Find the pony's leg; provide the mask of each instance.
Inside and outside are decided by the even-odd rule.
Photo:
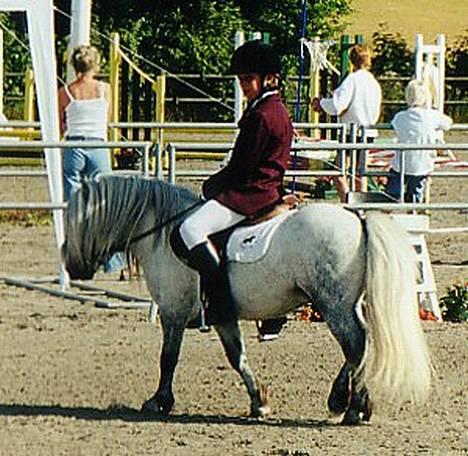
[[[333,384],[327,403],[330,411],[332,415],[340,415],[346,412],[342,422],[344,424],[359,424],[360,418],[364,421],[370,421],[373,406],[368,394],[367,389],[363,386],[359,392],[355,380],[352,379],[352,373],[348,364],[345,362]]]
[[[160,360],[160,380],[158,388],[155,394],[143,404],[142,411],[167,415],[171,410],[175,401],[172,389],[172,385],[174,373],[177,364],[183,337],[184,327],[167,324],[162,320],[163,335],[163,345]]]
[[[365,387],[362,387],[358,390],[356,379],[354,377],[354,371],[359,365],[363,357],[365,346],[365,331],[354,310],[354,306],[348,306],[342,305],[338,307],[342,310],[339,314],[325,311],[322,315],[327,322],[332,332],[341,345],[346,361],[334,383],[328,401],[328,405],[331,412],[338,414],[345,412],[342,424],[351,425],[355,425],[360,423],[362,419],[369,421],[372,411],[371,404]]]
[[[373,404],[369,397],[367,389],[364,387],[358,388],[356,380],[352,378],[351,383],[351,391],[349,404],[341,424],[346,425],[357,425],[361,423],[361,420],[369,422],[372,415]]]
[[[232,367],[239,373],[242,378],[250,396],[251,404],[250,410],[251,416],[258,417],[262,417],[268,414],[270,410],[267,400],[267,390],[265,385],[258,384],[248,363],[238,320],[217,325],[215,327],[221,339],[225,352]]]
[[[351,398],[350,370],[348,365],[345,361],[338,375],[333,383],[332,388],[327,401],[328,408],[332,415],[340,415],[345,412],[350,402]]]

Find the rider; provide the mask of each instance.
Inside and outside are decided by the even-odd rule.
[[[188,259],[191,266],[198,270],[204,283],[209,303],[207,321],[223,322],[235,319],[235,311],[230,292],[228,278],[220,266],[220,259],[208,236],[232,226],[247,218],[253,218],[266,212],[279,202],[284,194],[283,187],[283,179],[290,155],[290,150],[293,133],[292,125],[288,112],[279,95],[282,71],[280,57],[272,47],[256,40],[248,42],[236,49],[230,61],[230,73],[237,76],[242,90],[248,102],[245,112],[239,122],[239,132],[228,164],[204,182],[202,192],[206,202],[180,225],[180,236],[189,251]]]

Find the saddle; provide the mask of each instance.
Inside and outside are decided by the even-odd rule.
[[[216,249],[220,258],[223,267],[226,260],[226,249],[229,239],[234,231],[241,227],[252,227],[271,220],[296,208],[301,201],[295,194],[288,194],[283,197],[281,201],[255,217],[244,220],[224,230],[209,236],[210,241],[212,242]],[[177,257],[187,264],[189,252],[180,236],[179,230],[180,224],[172,230],[170,237],[170,243],[173,250]]]

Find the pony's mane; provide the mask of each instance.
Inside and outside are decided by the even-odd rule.
[[[198,198],[194,193],[187,189],[175,186],[162,181],[136,176],[127,177],[115,176],[104,176],[96,180],[91,180],[84,182],[79,190],[73,193],[68,204],[66,214],[66,242],[64,252],[68,264],[75,261],[95,270],[99,263],[109,258],[112,252],[126,250],[138,223],[149,210],[152,214],[155,226],[166,222],[196,203]]]

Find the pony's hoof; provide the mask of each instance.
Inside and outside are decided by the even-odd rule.
[[[271,411],[270,407],[268,403],[268,388],[266,385],[260,384],[256,400],[252,403],[251,407],[251,411],[250,415],[251,417],[260,418],[267,416]]]
[[[359,412],[353,409],[347,409],[346,413],[341,422],[341,425],[350,426],[356,426],[360,424],[361,420]]]
[[[362,420],[368,422],[369,422],[373,412],[373,402],[368,398],[366,398],[365,403],[362,410]]]
[[[337,394],[332,391],[329,398],[327,403],[329,411],[329,415],[333,417],[339,416],[343,414],[346,410],[349,404],[349,394]]]
[[[341,423],[343,425],[348,425],[353,426],[363,424],[363,422],[369,422],[372,415],[372,401],[367,400],[365,404],[360,411],[353,409],[349,409],[347,410]]]
[[[269,405],[263,405],[259,407],[251,408],[251,410],[250,417],[255,418],[263,418],[270,414],[271,410]]]
[[[162,417],[168,416],[172,408],[172,404],[165,404],[159,403],[157,399],[151,398],[142,405],[141,410],[142,414],[149,414],[159,416],[164,416]]]

